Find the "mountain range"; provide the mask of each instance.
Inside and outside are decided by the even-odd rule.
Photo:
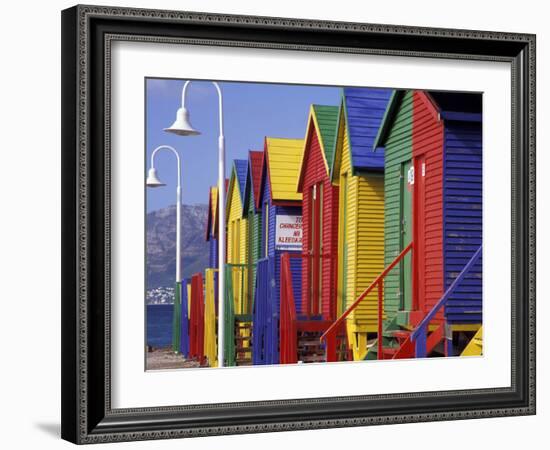
[[[148,213],[146,219],[147,241],[147,290],[159,287],[173,287],[175,279],[176,253],[175,245],[176,241],[176,205],[171,206]],[[205,238],[205,234],[208,206],[201,204],[195,205],[182,205],[181,218],[182,260],[182,277],[188,277],[197,272],[203,272],[208,263],[208,244]]]

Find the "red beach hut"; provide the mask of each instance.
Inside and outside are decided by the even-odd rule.
[[[324,344],[319,339],[336,318],[338,242],[338,211],[339,193],[338,186],[332,185],[329,169],[335,145],[339,110],[338,106],[311,105],[296,191],[303,195],[303,235],[301,255],[284,255],[287,260],[283,260],[282,276],[285,272],[285,263],[290,269],[290,258],[302,257],[302,299],[296,314],[288,310],[281,323],[281,363],[310,362],[320,362],[326,359]],[[340,359],[347,357],[347,340],[344,333],[340,333]],[[290,287],[282,285],[283,310],[290,308],[286,299],[290,294]],[[287,287],[289,294],[284,293]]]
[[[461,351],[457,334],[463,332],[475,333],[481,327],[482,313],[482,277],[481,256],[482,246],[482,103],[480,94],[471,93],[411,91],[396,91],[392,96],[379,134],[374,146],[385,150],[386,199],[391,198],[392,202],[386,202],[386,228],[385,243],[386,265],[395,259],[397,253],[406,251],[407,244],[411,244],[412,254],[387,275],[384,292],[384,307],[388,320],[387,329],[401,327],[393,333],[399,338],[408,337],[391,357],[426,356],[442,341],[446,343],[438,352],[453,356]]]
[[[338,236],[338,187],[332,184],[329,175],[329,165],[332,160],[338,115],[338,106],[311,105],[303,156],[297,190],[303,194],[303,228],[302,293],[301,313],[310,318],[317,317],[326,320],[334,320],[336,313],[337,258]]]

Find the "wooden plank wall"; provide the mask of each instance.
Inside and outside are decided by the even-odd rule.
[[[385,147],[385,253],[385,266],[389,265],[401,251],[400,245],[401,231],[400,217],[401,189],[401,164],[412,159],[412,127],[413,105],[413,91],[406,91],[397,112],[396,118],[388,136]],[[384,295],[384,309],[388,319],[393,319],[400,306],[401,299],[400,284],[400,265],[398,265],[386,276]]]
[[[337,263],[338,209],[338,187],[331,183],[323,155],[317,130],[315,126],[310,126],[309,147],[306,151],[306,161],[302,170],[305,170],[302,189],[303,197],[303,247],[302,252],[306,254],[310,247],[312,236],[311,206],[312,198],[312,186],[318,183],[323,183],[322,232],[322,240],[323,256],[321,260],[321,300],[322,308],[320,312],[325,320],[335,319],[336,307]],[[310,285],[309,281],[311,274],[312,258],[302,258],[302,269],[303,273],[302,280],[302,313],[306,312],[306,302],[310,297]]]
[[[449,286],[482,242],[482,122],[468,122],[446,121],[445,128],[445,143],[444,220],[445,287]],[[451,297],[445,311],[447,319],[450,323],[463,324],[482,323],[482,258],[478,262],[457,290]]]
[[[425,166],[424,183],[425,187],[423,220],[424,230],[414,230],[415,248],[415,264],[424,270],[418,270],[417,289],[413,295],[420,309],[428,313],[439,300],[443,293],[443,145],[443,138],[444,132],[443,123],[422,92],[414,91],[413,139],[413,156],[417,158],[423,155],[425,159]],[[439,324],[443,319],[443,310],[436,315],[434,322]],[[415,172],[415,186],[423,175]],[[422,212],[413,209],[414,218]],[[415,225],[419,222],[415,220]]]

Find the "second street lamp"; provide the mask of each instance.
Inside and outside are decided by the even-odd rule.
[[[147,187],[155,188],[165,186],[163,182],[159,180],[154,164],[156,154],[162,149],[170,151],[175,155],[177,162],[177,176],[176,199],[176,274],[174,298],[172,337],[172,350],[176,353],[180,352],[181,332],[181,237],[181,160],[178,152],[173,147],[166,145],[161,145],[153,150],[151,157],[151,163],[146,182]]]
[[[218,95],[219,117],[218,160],[218,196],[219,200],[218,215],[218,256],[219,260],[218,275],[218,367],[224,367],[224,296],[225,268],[224,264],[225,248],[225,142],[223,130],[223,103],[222,92],[217,82],[211,82],[216,89]],[[181,136],[191,136],[198,135],[201,133],[194,129],[189,121],[189,114],[185,106],[185,100],[187,89],[191,81],[187,80],[183,86],[181,108],[178,109],[175,122],[169,127],[163,130]]]

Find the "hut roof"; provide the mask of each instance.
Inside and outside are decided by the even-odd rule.
[[[245,204],[244,201],[248,161],[243,159],[234,159],[233,162],[231,173],[227,190],[227,195],[225,200],[226,204],[225,207],[227,212],[229,211],[229,207],[233,191],[236,185],[239,190],[239,195],[241,206],[243,209]],[[225,219],[228,220],[228,215]]]
[[[241,202],[243,202],[245,195],[246,179],[247,175],[248,161],[244,159],[235,159],[233,163],[234,163],[234,172],[238,182],[239,190],[241,197]]]
[[[438,109],[443,119],[452,120],[477,121],[481,121],[482,105],[482,95],[479,93],[442,92],[437,91],[428,91],[427,94],[433,101]]]
[[[374,151],[373,144],[375,140],[393,90],[378,88],[343,88],[339,120],[345,120],[345,125],[348,133],[353,170],[363,171],[370,170],[384,170],[384,151]],[[333,160],[337,157],[335,150]]]
[[[299,139],[277,138],[265,137],[265,143],[266,165],[269,176],[271,197],[272,201],[302,201],[302,194],[297,192],[296,189],[304,147],[304,139]]]
[[[439,119],[465,121],[472,121],[476,122],[481,121],[482,111],[482,96],[478,93],[450,92],[433,91],[415,91],[420,94],[420,98],[428,104],[433,114]],[[404,90],[393,90],[390,100],[388,103],[378,134],[373,144],[373,150],[379,151],[382,150],[390,131],[399,108],[402,99],[406,91]]]
[[[315,123],[321,138],[321,147],[324,153],[327,165],[333,158],[336,136],[338,116],[338,106],[316,105],[312,105],[312,112],[311,117]]]
[[[211,186],[209,193],[209,198],[207,218],[206,235],[206,241],[209,241],[211,236],[215,236],[217,231],[217,214],[218,194],[218,190],[217,186]]]
[[[249,151],[249,166],[251,181],[251,193],[253,197],[254,204],[257,209],[260,207],[261,201],[261,185],[264,168],[264,162],[265,160],[263,151]]]
[[[301,192],[301,184],[304,176],[305,168],[305,162],[309,153],[309,140],[314,128],[317,133],[327,172],[329,172],[329,164],[332,162],[337,131],[339,106],[318,105],[312,104],[310,110],[304,146],[304,150],[300,166],[300,173],[298,181],[298,191]]]

